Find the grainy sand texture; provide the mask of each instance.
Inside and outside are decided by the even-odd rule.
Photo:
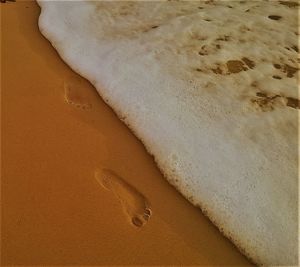
[[[1,154],[2,163],[1,176],[1,206],[2,210],[1,231],[1,265],[172,265],[246,265],[250,264],[227,239],[226,240],[201,212],[181,196],[162,176],[143,146],[102,100],[90,84],[72,71],[59,57],[48,41],[39,33],[37,23],[40,10],[35,2],[27,1],[7,2],[1,4]]]

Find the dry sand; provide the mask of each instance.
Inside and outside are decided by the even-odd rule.
[[[1,4],[1,126],[2,172],[1,182],[2,230],[1,257],[2,265],[59,265],[106,265],[110,264],[163,265],[175,264],[186,265],[249,265],[249,263],[228,240],[224,238],[202,213],[183,198],[162,176],[141,143],[118,119],[111,109],[103,102],[94,89],[88,82],[70,70],[62,61],[46,39],[38,32],[37,21],[40,10],[35,2],[19,1]],[[151,217],[141,224],[137,221],[136,226],[132,225],[124,209],[128,203],[138,212],[139,199],[144,199],[151,208]],[[105,190],[95,178],[95,170],[103,166],[117,173],[124,180],[112,180],[117,187],[111,188],[112,184]]]

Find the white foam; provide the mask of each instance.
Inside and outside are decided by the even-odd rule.
[[[61,56],[74,70],[92,82],[103,98],[142,141],[149,152],[153,154],[158,165],[168,180],[187,198],[194,204],[200,206],[225,235],[231,239],[245,254],[259,264],[274,265],[298,264],[297,216],[298,196],[298,151],[297,146],[298,110],[287,105],[289,99],[298,97],[296,76],[289,77],[285,65],[297,68],[296,60],[297,54],[291,47],[297,44],[297,11],[284,5],[266,2],[212,2],[207,4],[195,2],[80,2],[38,1],[42,9],[39,24],[41,32],[50,40]],[[229,60],[240,61],[245,71],[229,74]],[[252,69],[241,58],[248,58],[256,64]],[[282,19],[278,21],[267,18],[270,14],[281,15]],[[273,64],[280,64],[281,69],[276,69]],[[273,79],[273,75],[280,75],[281,79]],[[257,92],[267,96],[256,96]]]

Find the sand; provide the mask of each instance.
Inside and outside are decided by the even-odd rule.
[[[2,167],[1,172],[2,204],[1,265],[109,265],[146,265],[246,265],[250,264],[227,239],[223,237],[203,214],[180,195],[163,177],[141,143],[117,117],[109,107],[104,103],[90,84],[72,71],[58,56],[47,40],[42,37],[38,30],[37,23],[39,8],[35,2],[19,1],[14,3],[8,2],[1,4],[1,131]],[[135,195],[146,200],[151,209],[151,215],[142,225],[134,225],[128,219],[122,203],[138,199]],[[95,178],[95,171],[104,166],[119,175],[121,180],[117,185],[126,184],[122,188],[132,188],[124,191],[106,190]]]

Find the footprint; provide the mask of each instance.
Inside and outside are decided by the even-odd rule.
[[[112,192],[121,204],[124,212],[130,220],[131,224],[137,227],[141,227],[146,224],[151,216],[151,211],[150,206],[146,198],[133,187],[126,182],[122,178],[112,171],[107,169],[103,169],[95,171],[95,177],[98,182],[102,186],[106,189]]]
[[[73,78],[68,79],[69,81],[64,83],[64,95],[66,102],[77,107],[78,108],[85,109],[89,109],[93,106],[89,102],[84,90],[85,90],[83,83],[79,78],[71,77]]]

